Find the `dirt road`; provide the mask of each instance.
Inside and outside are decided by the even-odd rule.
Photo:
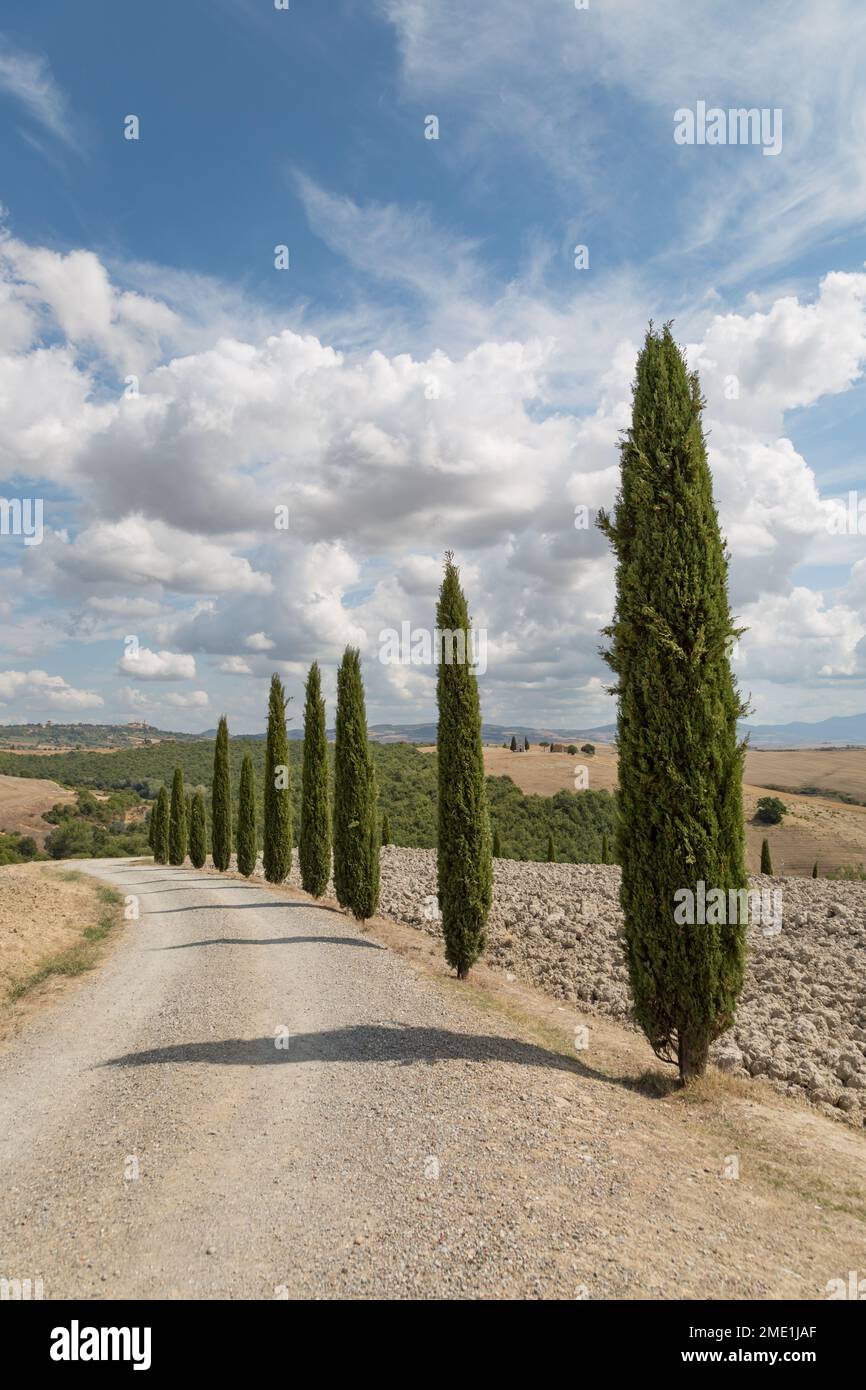
[[[404,949],[381,929],[364,934],[343,916],[295,895],[197,871],[115,860],[81,865],[138,898],[141,908],[101,967],[54,1002],[0,1050],[0,1276],[43,1280],[45,1298],[514,1297],[824,1297],[825,1282],[859,1266],[865,1236],[862,1136],[804,1109],[736,1097],[687,1106],[637,1086],[641,1040],[592,1020],[590,1048],[579,1053],[482,991],[439,978],[411,955],[432,949],[417,932]],[[550,1015],[572,1027],[571,1014],[551,1002]]]

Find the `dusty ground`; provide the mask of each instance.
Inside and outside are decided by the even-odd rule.
[[[104,860],[91,868],[141,900],[142,912],[101,967],[0,1050],[0,1247],[7,1277],[41,1277],[50,1297],[417,1298],[825,1298],[828,1282],[861,1265],[866,1233],[865,1138],[793,1103],[716,1074],[688,1097],[671,1091],[640,1037],[479,968],[466,986],[446,976],[436,944],[411,929],[375,922],[366,930],[287,886],[270,888],[207,872]],[[575,1051],[575,1029],[589,1027],[589,1047]]]
[[[105,909],[93,879],[65,866],[35,862],[27,864],[0,866],[0,1038],[12,1032],[41,1004],[56,997],[67,985],[68,976],[52,975],[21,999],[10,1002],[10,989],[28,980],[45,963],[81,945],[84,931],[97,928]]]
[[[771,790],[767,784],[796,787],[818,785],[866,797],[866,749],[845,750],[794,750],[787,752],[748,752],[746,760],[744,790],[748,866],[751,873],[759,870],[762,838],[769,839],[774,871],[795,875],[809,875],[817,859],[821,875],[844,864],[866,862],[866,806],[850,806],[829,798],[803,796]],[[533,747],[522,753],[486,746],[483,754],[488,775],[507,775],[526,793],[549,796],[560,790],[575,790],[575,770],[579,764],[587,768],[590,790],[614,790],[617,784],[617,755],[612,746],[597,743],[595,756],[559,754]],[[752,824],[759,796],[779,795],[790,811],[780,828]]]
[[[53,827],[42,819],[42,813],[57,803],[70,803],[75,801],[75,793],[50,780],[25,778],[0,774],[0,831],[11,833],[17,832],[33,836],[41,847]]]

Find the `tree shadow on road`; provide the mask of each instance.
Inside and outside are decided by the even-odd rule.
[[[292,936],[280,938],[216,938],[151,948],[155,950],[175,950],[214,945],[245,946],[258,946],[310,944],[340,945],[373,949],[379,951],[385,949],[372,941],[361,938],[317,936]]]
[[[586,1075],[588,1071],[577,1059],[532,1043],[503,1036],[464,1034],[441,1028],[409,1026],[369,1025],[356,1025],[315,1033],[292,1034],[285,1039],[265,1038],[213,1040],[180,1044],[122,1055],[102,1064],[111,1067],[133,1067],[160,1064],[200,1064],[248,1066],[297,1064],[315,1062],[426,1064],[457,1062],[487,1063],[497,1062],[569,1072],[576,1075]]]
[[[210,910],[224,912],[228,911],[233,912],[240,910],[262,910],[274,908],[308,909],[329,912],[337,916],[341,915],[337,910],[326,905],[298,900],[271,900],[263,902],[241,903],[224,904],[226,903],[193,905],[164,909],[154,909],[161,915],[183,912],[197,912]]]

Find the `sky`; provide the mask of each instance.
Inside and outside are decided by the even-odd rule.
[[[616,499],[621,431],[628,426],[635,360],[649,322],[669,321],[701,380],[714,493],[731,557],[731,604],[744,633],[733,666],[757,723],[866,711],[866,267],[866,9],[860,0],[647,4],[645,0],[287,0],[149,0],[148,6],[4,0],[0,43],[0,721],[146,722],[166,729],[203,731],[225,712],[236,733],[263,728],[271,672],[281,673],[299,718],[307,667],[319,660],[331,723],[337,664],[346,644],[361,647],[370,722],[420,723],[435,714],[435,668],[394,660],[383,632],[432,630],[444,551],[453,549],[485,655],[478,682],[485,720],[569,729],[613,721],[616,712],[600,650],[614,603],[614,561],[593,517]]]

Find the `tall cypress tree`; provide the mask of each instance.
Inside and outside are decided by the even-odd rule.
[[[186,802],[182,767],[176,767],[174,772],[170,808],[169,833],[169,862],[173,865],[182,865],[186,855]]]
[[[167,864],[169,860],[169,802],[167,789],[163,784],[159,792],[154,813],[156,820],[156,824],[154,832],[154,858],[157,863]]]
[[[773,869],[769,844],[768,840],[764,838],[761,846],[760,869],[761,874],[773,875]]]
[[[299,839],[299,864],[303,889],[318,898],[325,892],[331,869],[331,838],[328,784],[328,757],[324,700],[321,694],[321,682],[318,662],[312,662],[306,685],[302,777],[301,825]]]
[[[438,766],[438,904],[441,913],[446,959],[463,980],[486,946],[486,921],[492,898],[491,834],[484,772],[480,708],[477,681],[470,663],[470,619],[452,553],[447,551],[436,616],[438,673],[437,680],[438,725],[437,734]],[[465,659],[459,661],[460,645],[453,635],[462,633]]]
[[[153,851],[155,847],[155,834],[157,826],[156,807],[156,801],[154,801],[148,816],[148,843],[151,850]]]
[[[334,882],[338,902],[362,921],[374,915],[379,899],[379,835],[375,770],[369,746],[359,650],[347,646],[338,672],[336,726],[334,800]]]
[[[719,531],[701,421],[703,403],[697,375],[690,375],[668,325],[658,334],[651,325],[637,363],[631,427],[621,443],[621,482],[614,519],[601,512],[598,522],[612,543],[617,559],[617,599],[607,659],[618,677],[619,821],[616,857],[622,868],[621,898],[635,1015],[659,1058],[677,1063],[683,1082],[705,1071],[711,1041],[731,1026],[744,972],[745,924],[686,925],[675,922],[675,895],[680,889],[698,893],[698,882],[727,893],[746,887],[741,790],[743,752],[735,724],[744,710],[729,666],[729,645],[736,636],[727,595],[727,553]]]
[[[554,842],[552,834],[548,834],[547,851],[547,862],[551,863],[556,861],[556,856]]]
[[[249,877],[255,870],[257,857],[256,814],[254,770],[251,757],[248,752],[243,759],[240,778],[237,838],[237,870],[243,875]]]
[[[289,756],[285,712],[287,702],[281,680],[275,672],[270,685],[264,780],[264,820],[263,835],[264,857],[263,864],[266,881],[281,884],[290,874],[292,862],[292,817],[291,788],[289,778]]]
[[[226,717],[220,716],[215,746],[212,791],[211,825],[212,839],[212,855],[214,866],[221,871],[228,870],[232,848],[232,804],[229,759],[228,727]]]
[[[201,792],[196,792],[193,797],[190,819],[189,850],[189,855],[191,862],[195,868],[199,869],[204,866],[207,855],[207,833],[206,814],[204,798]]]

